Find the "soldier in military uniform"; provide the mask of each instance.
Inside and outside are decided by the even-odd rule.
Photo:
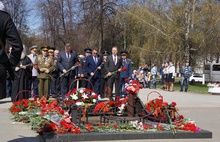
[[[86,57],[88,57],[90,54],[91,56],[92,50],[91,48],[86,48],[85,50],[84,48],[85,56],[85,57],[80,58],[79,60],[82,66],[79,66],[78,69],[78,77],[81,78],[86,78],[87,80],[88,76],[87,78],[87,73],[85,67]],[[87,81],[83,80],[82,80],[80,84],[80,87],[82,87],[86,88],[87,86]]]
[[[125,83],[125,81],[131,79],[132,77],[132,67],[131,60],[127,58],[127,56],[128,52],[126,50],[122,50],[121,52],[122,62],[122,66],[125,67],[126,67],[126,71],[120,72],[120,97],[123,98],[126,96],[126,93],[124,89]]]
[[[105,97],[105,90],[107,83],[107,78],[104,78],[107,73],[107,71],[105,67],[105,63],[109,54],[109,52],[107,51],[105,51],[102,53],[103,59],[104,64],[101,66],[103,66],[101,70],[101,74],[100,89],[100,97],[103,98]]]
[[[38,76],[37,76],[39,81],[38,84],[38,89],[39,97],[42,98],[43,96],[48,99],[49,97],[49,91],[50,83],[52,75],[52,71],[53,72],[55,68],[54,63],[54,59],[48,55],[48,51],[49,47],[47,46],[43,46],[45,47],[41,47],[42,53],[43,54],[38,55],[35,61],[35,68],[37,68],[38,72]]]

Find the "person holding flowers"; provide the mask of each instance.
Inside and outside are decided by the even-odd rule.
[[[115,97],[119,96],[120,94],[120,73],[122,70],[122,58],[116,54],[118,54],[118,49],[115,45],[115,47],[112,47],[112,54],[107,57],[107,60],[105,66],[107,72],[108,72],[107,74],[108,78],[107,85],[108,85],[107,89],[108,93],[107,98],[108,96],[109,100],[113,100],[112,98],[113,84],[115,84]]]
[[[52,71],[53,72],[55,68],[54,63],[54,59],[48,55],[48,51],[49,47],[47,46],[43,46],[42,48],[41,46],[42,54],[38,55],[35,61],[35,67],[38,71],[38,75],[37,76],[39,81],[38,84],[38,88],[39,98],[42,98],[43,96],[48,99],[49,97],[49,93],[50,83],[52,75]]]
[[[127,58],[127,56],[128,52],[126,50],[122,50],[121,52],[122,62],[122,66],[126,68],[126,69],[127,70],[120,72],[120,97],[123,98],[126,96],[126,93],[124,89],[125,83],[126,81],[131,79],[132,77],[132,67],[131,60]]]

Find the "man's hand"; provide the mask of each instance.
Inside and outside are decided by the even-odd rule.
[[[48,68],[45,72],[45,73],[49,73],[49,72]]]
[[[78,74],[78,77],[82,76],[80,75],[82,74]]]
[[[17,71],[21,68],[17,67],[16,66],[15,71]]]
[[[99,67],[96,68],[100,70],[101,70],[101,69],[100,65]]]
[[[26,69],[26,66],[22,66],[19,68]]]
[[[81,77],[84,77],[84,74],[81,74]]]
[[[111,76],[112,75],[110,71],[107,75],[107,76]]]
[[[63,73],[66,73],[66,69],[63,69]]]
[[[94,73],[92,72],[89,74],[92,76],[94,76]]]
[[[119,67],[118,72],[121,72],[123,70],[120,68]]]
[[[74,70],[75,69],[74,65],[72,68],[71,66],[71,70]]]
[[[40,68],[40,72],[44,72],[44,69],[42,68]]]

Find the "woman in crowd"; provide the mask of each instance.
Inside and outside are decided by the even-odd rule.
[[[171,60],[169,63],[168,70],[168,74],[169,72],[168,77],[168,79],[170,87],[169,91],[174,91],[174,87],[175,73],[175,68]]]

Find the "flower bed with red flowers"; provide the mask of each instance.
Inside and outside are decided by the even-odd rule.
[[[107,124],[102,124],[92,125],[88,124],[77,126],[71,122],[71,118],[67,111],[66,111],[61,108],[56,100],[48,100],[43,98],[37,101],[32,101],[23,99],[13,103],[9,110],[13,117],[12,117],[14,121],[19,122],[29,123],[40,135],[47,134],[56,133],[60,134],[69,133],[74,133],[79,134],[85,132],[98,132],[102,133],[111,132],[128,132],[135,131],[133,132],[152,131],[164,131],[166,130],[171,131],[174,133],[177,131],[184,131],[199,132],[200,128],[196,126],[196,124],[194,121],[184,118],[184,116],[178,114],[178,110],[176,107],[176,102],[172,102],[171,104],[164,102],[162,98],[157,98],[150,101],[145,105],[147,111],[160,120],[160,122],[151,122],[147,121],[143,123],[138,121],[131,121],[125,124],[116,122]],[[126,106],[128,98],[124,98],[117,101],[109,101],[98,103],[95,107],[93,111],[94,115],[101,115],[106,113],[113,112],[112,109],[116,107],[120,108],[121,114],[123,109],[126,109]],[[75,104],[79,102],[82,104],[83,101],[84,106],[92,103],[95,104],[94,100],[97,96],[93,92],[89,90],[84,89],[80,91],[73,90],[71,93],[67,94],[68,98]],[[167,123],[161,123],[165,121]]]

